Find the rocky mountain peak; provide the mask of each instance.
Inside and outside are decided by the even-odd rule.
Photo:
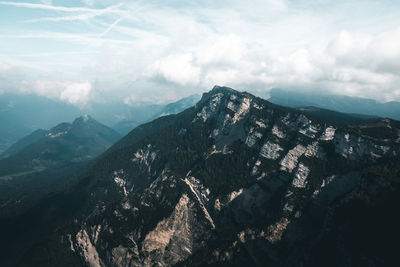
[[[163,117],[136,128],[99,159],[66,198],[84,199],[74,215],[74,222],[63,227],[54,239],[63,248],[54,252],[92,266],[169,266],[177,264],[200,266],[208,264],[241,266],[246,263],[257,266],[267,262],[274,266],[322,266],[317,257],[312,257],[317,249],[311,244],[320,244],[325,236],[342,230],[336,227],[335,211],[349,203],[378,198],[376,188],[397,189],[394,176],[384,170],[398,161],[400,128],[396,122],[385,122],[384,129],[392,129],[389,135],[379,136],[380,125],[338,126],[296,110],[277,106],[257,97],[225,87],[216,86],[202,97],[196,106],[176,115]],[[362,261],[356,248],[342,249],[344,236],[339,236],[335,258],[343,259],[343,263]],[[379,256],[364,254],[370,262],[380,262]]]
[[[94,118],[89,115],[86,114],[86,115],[81,116],[75,119],[72,124],[75,125],[90,124],[94,124],[98,123]]]
[[[254,96],[245,92],[240,92],[228,87],[215,85],[212,90],[203,94],[201,99],[198,104],[203,103],[209,101],[217,96],[221,98],[228,98],[232,96],[235,97],[239,97],[239,96],[243,97],[245,96],[250,98],[254,98]]]
[[[95,119],[88,115],[84,115],[77,118],[71,123],[61,123],[49,130],[48,134],[45,136],[52,138],[59,137],[63,135],[70,134],[80,136],[86,136],[96,132],[102,130],[102,128],[106,129],[106,127],[95,120]],[[108,129],[110,133],[113,130]]]
[[[14,172],[43,170],[61,165],[65,166],[73,162],[81,162],[89,160],[102,153],[120,138],[120,134],[109,128],[99,123],[90,117],[81,117],[76,119],[73,123],[61,123],[47,131],[44,130],[32,133],[15,146],[6,158],[0,161],[0,173],[11,174]]]
[[[213,89],[208,92],[212,94],[218,93],[222,93],[226,94],[224,93],[231,94],[238,93],[240,92],[229,87],[216,85],[212,88]]]

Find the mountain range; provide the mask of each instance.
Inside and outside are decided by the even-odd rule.
[[[41,96],[33,95],[2,94],[0,97],[0,119],[1,123],[0,132],[0,154],[11,145],[31,132],[40,128],[49,128],[63,121],[70,121],[79,116],[80,112],[79,109],[71,105],[66,104],[60,101],[51,100]]]
[[[310,106],[344,113],[350,113],[358,117],[362,114],[377,117],[386,117],[398,120],[400,120],[400,102],[393,101],[384,103],[381,103],[375,100],[364,98],[354,97],[339,95],[334,95],[326,93],[322,93],[287,90],[275,88],[270,91],[270,97],[268,101],[279,105],[296,108],[301,107],[306,107]]]
[[[0,253],[5,265],[30,266],[253,266],[398,266],[396,241],[400,238],[399,219],[395,214],[400,198],[400,121],[377,118],[350,125],[329,120],[295,109],[279,106],[245,92],[239,92],[229,88],[216,86],[202,97],[196,105],[175,115],[164,116],[137,127],[97,158],[78,175],[61,191],[44,198],[24,214],[0,221]]]
[[[8,94],[0,94],[0,155],[17,141],[36,130],[41,129],[48,129],[61,122],[66,121],[71,121],[75,118],[87,114],[92,114],[97,120],[123,134],[127,133],[140,124],[150,121],[160,116],[179,112],[193,105],[199,100],[200,96],[193,95],[171,103],[165,104],[137,103],[130,105],[118,102],[102,103],[91,103],[86,106],[80,107],[36,95]]]
[[[22,139],[5,151],[0,160],[0,206],[1,208],[0,217],[17,213],[29,207],[36,201],[62,184],[72,176],[74,172],[86,165],[97,156],[106,150],[122,136],[113,130],[99,123],[90,116],[83,116],[76,119],[71,123],[62,123],[48,130],[38,130]]]

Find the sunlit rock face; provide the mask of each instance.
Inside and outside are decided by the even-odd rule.
[[[358,126],[346,127],[315,119],[300,112],[274,105],[262,99],[224,87],[217,87],[203,96],[196,106],[177,115],[167,116],[137,128],[125,137],[90,169],[74,194],[88,194],[76,213],[74,222],[65,226],[57,234],[62,236],[64,249],[54,252],[62,254],[66,251],[88,266],[175,266],[233,265],[276,266],[321,266],[314,253],[328,253],[323,247],[317,248],[312,244],[319,244],[335,230],[335,210],[361,196],[373,199],[382,187],[395,191],[394,179],[379,171],[385,168],[395,168],[399,153],[399,124],[391,121],[381,127],[398,131],[394,137],[384,139],[368,133],[366,124],[362,130]],[[343,262],[361,263],[365,256],[369,262],[377,263],[383,259],[375,255],[351,253],[356,248],[349,248],[350,252],[336,251],[337,256],[343,256]],[[344,244],[335,239],[337,249]]]

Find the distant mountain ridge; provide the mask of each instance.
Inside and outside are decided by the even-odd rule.
[[[318,118],[333,122],[343,126],[348,125],[355,124],[359,124],[367,122],[373,122],[380,119],[379,117],[370,115],[358,114],[344,113],[330,110],[326,109],[311,106],[307,107],[298,107],[294,109],[304,113],[312,116]]]
[[[175,102],[160,107],[156,109],[154,113],[150,113],[149,116],[141,120],[138,118],[135,120],[123,120],[114,125],[114,128],[118,131],[124,134],[127,134],[137,126],[144,123],[151,121],[159,117],[178,113],[186,109],[195,105],[199,101],[201,96],[196,94],[181,99]]]
[[[151,120],[153,120],[159,117],[165,116],[173,114],[176,114],[183,111],[184,110],[193,106],[201,99],[201,95],[196,94],[181,99],[175,102],[167,104],[159,113],[154,116]]]
[[[4,153],[9,147],[23,137],[38,129],[47,129],[63,121],[70,121],[79,116],[86,113],[92,114],[101,122],[111,127],[121,133],[126,134],[138,125],[168,114],[176,114],[193,105],[198,101],[200,96],[193,95],[166,105],[143,103],[136,103],[133,106],[119,102],[101,103],[92,103],[86,107],[79,108],[75,106],[58,101],[35,95],[2,94],[0,97],[0,121],[2,124],[0,128],[0,154]],[[271,93],[270,101],[277,104],[290,107],[303,107],[312,106],[344,113],[356,113],[382,117],[387,117],[400,119],[400,110],[398,102],[393,102],[382,104],[378,103],[374,100],[370,100],[340,96],[319,95],[315,95],[302,92],[293,92],[274,89]]]
[[[15,172],[27,171],[33,169],[43,169],[56,166],[60,164],[66,164],[70,162],[77,162],[92,159],[103,152],[122,136],[113,130],[99,123],[91,117],[86,115],[76,119],[71,123],[62,123],[45,132],[41,131],[33,133],[18,143],[12,148],[15,152],[0,160],[0,174],[4,175]],[[27,146],[20,146],[23,142]]]
[[[18,152],[27,146],[37,141],[48,133],[48,130],[40,129],[39,129],[22,138],[12,145],[6,150],[2,153],[0,153],[0,159],[11,156],[12,155]]]
[[[39,199],[45,197],[48,193],[53,192],[69,179],[74,176],[77,171],[82,168],[107,149],[119,139],[121,135],[113,130],[99,123],[91,117],[86,115],[76,119],[71,123],[61,123],[49,130],[38,130],[27,136],[9,148],[0,160],[0,218],[14,214],[19,213],[29,207]]]
[[[177,113],[195,104],[199,99],[200,95],[193,95],[169,104],[134,103],[134,105],[112,101],[105,103],[91,103],[89,106],[79,107],[56,100],[49,99],[45,97],[31,94],[7,94],[0,94],[0,155],[12,145],[19,140],[29,134],[38,129],[48,129],[61,122],[66,121],[71,121],[75,118],[87,113],[92,115],[102,123],[110,127],[123,134],[127,133],[142,123],[150,121],[157,117],[169,114]]]
[[[47,129],[63,121],[70,121],[77,117],[81,114],[80,110],[76,107],[67,104],[60,101],[51,100],[41,96],[33,95],[2,94],[0,97],[0,120],[1,124],[0,129],[0,154],[11,145],[23,137],[40,128]]]
[[[313,93],[284,90],[275,88],[270,91],[270,97],[267,101],[280,105],[294,108],[312,106],[344,113],[361,114],[369,115],[379,117],[385,117],[400,120],[400,102],[394,102],[380,103],[374,100],[370,99],[361,98],[338,95],[320,94],[313,92]]]

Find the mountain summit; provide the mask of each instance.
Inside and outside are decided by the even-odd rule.
[[[0,174],[4,175],[15,172],[28,171],[34,169],[44,169],[69,162],[76,162],[94,158],[103,152],[121,137],[119,134],[113,130],[99,123],[91,117],[86,115],[75,119],[73,123],[62,123],[54,127],[48,131],[36,131],[22,140],[3,154],[4,159],[0,161]]]
[[[396,250],[387,242],[400,236],[396,224],[400,222],[391,215],[399,199],[399,182],[400,122],[386,119],[351,127],[339,126],[305,114],[297,110],[281,107],[247,93],[242,93],[229,88],[216,86],[193,107],[176,115],[166,116],[137,127],[98,159],[95,164],[58,198],[59,208],[68,206],[68,212],[58,213],[60,223],[55,234],[48,235],[47,240],[32,248],[24,257],[23,263],[53,266],[61,259],[69,266],[190,266],[216,265],[243,266],[353,266],[389,264],[396,259]],[[374,233],[378,227],[386,237]],[[41,210],[47,210],[47,202],[43,201]]]

